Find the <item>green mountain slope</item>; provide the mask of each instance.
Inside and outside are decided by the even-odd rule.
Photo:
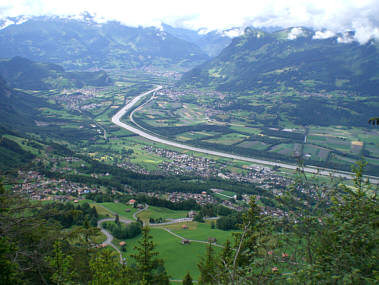
[[[128,27],[116,22],[108,22],[101,25],[90,20],[85,21],[81,20],[41,17],[37,17],[20,24],[8,26],[0,31],[0,57],[7,58],[15,56],[22,56],[37,61],[57,63],[69,69],[109,68],[120,67],[129,68],[153,65],[166,66],[174,65],[191,66],[204,62],[208,57],[200,48],[193,44],[177,38],[156,28]]]
[[[0,60],[0,74],[9,84],[11,88],[30,89],[47,89],[81,87],[85,85],[98,86],[103,86],[111,84],[111,80],[105,71],[87,72],[67,72],[59,65],[47,63],[37,63],[21,57],[15,57],[13,58]]]
[[[340,44],[337,37],[325,39],[313,39],[315,32],[299,27],[300,35],[291,40],[291,29],[270,33],[247,28],[243,36],[233,39],[232,43],[222,51],[220,55],[206,63],[193,69],[183,76],[182,83],[200,86],[214,86],[221,90],[245,90],[258,89],[270,91],[279,91],[285,88],[293,88],[300,91],[345,90],[356,91],[361,93],[374,94],[379,88],[379,60],[378,45],[372,42],[363,45],[353,42]]]
[[[212,57],[217,56],[221,51],[223,49],[230,44],[232,39],[221,32],[213,31],[202,33],[198,30],[198,31],[181,28],[173,27],[166,24],[162,24],[163,29],[167,32],[180,39],[193,43],[202,49],[207,54]]]

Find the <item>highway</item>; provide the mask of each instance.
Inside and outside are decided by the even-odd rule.
[[[276,166],[287,169],[296,170],[297,166],[295,165],[284,163],[251,158],[207,149],[200,148],[172,141],[158,137],[144,131],[142,127],[137,128],[121,122],[121,118],[131,109],[135,106],[137,102],[144,97],[159,90],[163,87],[158,85],[156,88],[141,94],[137,96],[129,102],[112,117],[112,122],[118,126],[152,141],[175,147],[188,150],[207,154],[247,162],[272,166]],[[352,179],[354,174],[348,172],[318,167],[314,166],[307,166],[303,168],[305,172],[327,176],[331,176]],[[370,178],[371,183],[379,184],[379,177],[369,176],[364,176]],[[130,120],[138,126],[133,119],[134,110],[129,116]]]

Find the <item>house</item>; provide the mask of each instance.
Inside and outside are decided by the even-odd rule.
[[[142,204],[138,204],[137,207],[139,209],[144,209],[144,205]]]
[[[132,199],[131,198],[128,202],[129,205],[134,205],[135,202],[136,204],[136,200]]]
[[[193,218],[198,214],[194,211],[192,210],[187,213],[188,218]]]
[[[216,243],[217,239],[213,237],[209,237],[208,240],[210,243]]]
[[[126,242],[125,241],[121,241],[119,244],[121,247],[126,245]]]
[[[184,224],[183,224],[181,228],[184,229],[188,229],[188,225]]]

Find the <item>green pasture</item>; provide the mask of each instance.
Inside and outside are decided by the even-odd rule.
[[[235,131],[245,133],[252,134],[256,134],[256,135],[260,133],[260,130],[257,128],[253,128],[241,125],[238,125],[232,124],[230,128]]]
[[[17,143],[23,150],[28,151],[36,155],[38,153],[38,149],[27,145],[28,140],[21,137],[10,135],[4,135],[4,137],[13,141]],[[42,147],[43,145],[39,143],[34,142]]]
[[[171,279],[183,279],[187,272],[190,273],[194,280],[198,280],[200,274],[197,268],[197,265],[202,257],[205,255],[207,244],[197,243],[194,242],[190,244],[182,245],[181,240],[162,229],[156,228],[151,228],[151,234],[156,245],[156,249],[159,253],[159,258],[163,259],[165,263],[165,266]],[[132,239],[126,240],[126,252],[122,255],[127,258],[127,263],[133,263],[133,259],[129,256],[135,252],[134,247],[136,246],[141,236]],[[220,248],[214,247],[216,252],[220,252]]]
[[[379,144],[374,145],[372,144],[365,144],[364,149],[365,147],[365,150],[369,151],[370,155],[375,157],[379,157]]]
[[[244,141],[236,146],[250,149],[262,150],[266,150],[269,146],[269,145],[263,142],[257,141]]]
[[[174,219],[185,218],[187,215],[188,211],[177,211],[166,208],[161,207],[149,206],[149,208],[143,211],[137,215],[141,220],[149,222],[149,218],[153,218],[155,219],[159,218],[170,219]]]
[[[185,141],[188,140],[197,140],[216,135],[219,135],[220,133],[215,132],[195,131],[191,131],[189,132],[185,132],[177,135],[176,138],[176,139]]]
[[[303,152],[305,154],[309,154],[311,155],[310,159],[320,161],[325,161],[327,158],[330,151],[329,149],[324,148],[320,147],[310,144],[305,144]]]
[[[218,228],[212,229],[211,226],[211,221],[206,221],[205,223],[191,222],[182,223],[165,226],[165,228],[169,229],[173,232],[187,239],[203,241],[208,242],[208,238],[216,238],[216,244],[224,245],[227,240],[233,241],[233,231],[225,231],[217,229]],[[189,228],[183,229],[183,225],[185,225]]]
[[[283,144],[276,145],[269,150],[272,152],[274,152],[289,156],[293,155],[296,151],[300,151],[300,144],[292,144],[294,143],[287,144]]]
[[[109,210],[112,212],[116,213],[121,217],[128,219],[133,220],[133,214],[138,210],[131,206],[123,203],[105,202],[104,203],[98,204]]]
[[[205,140],[206,142],[218,144],[229,145],[235,144],[247,138],[248,138],[248,136],[238,133],[232,133],[228,134],[225,134],[218,138]]]

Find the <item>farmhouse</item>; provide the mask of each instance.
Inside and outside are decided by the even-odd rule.
[[[181,241],[183,245],[188,244],[190,244],[190,240],[186,239],[184,239]]]
[[[128,201],[129,206],[130,205],[134,205],[134,204],[136,201],[137,200],[131,199]]]

